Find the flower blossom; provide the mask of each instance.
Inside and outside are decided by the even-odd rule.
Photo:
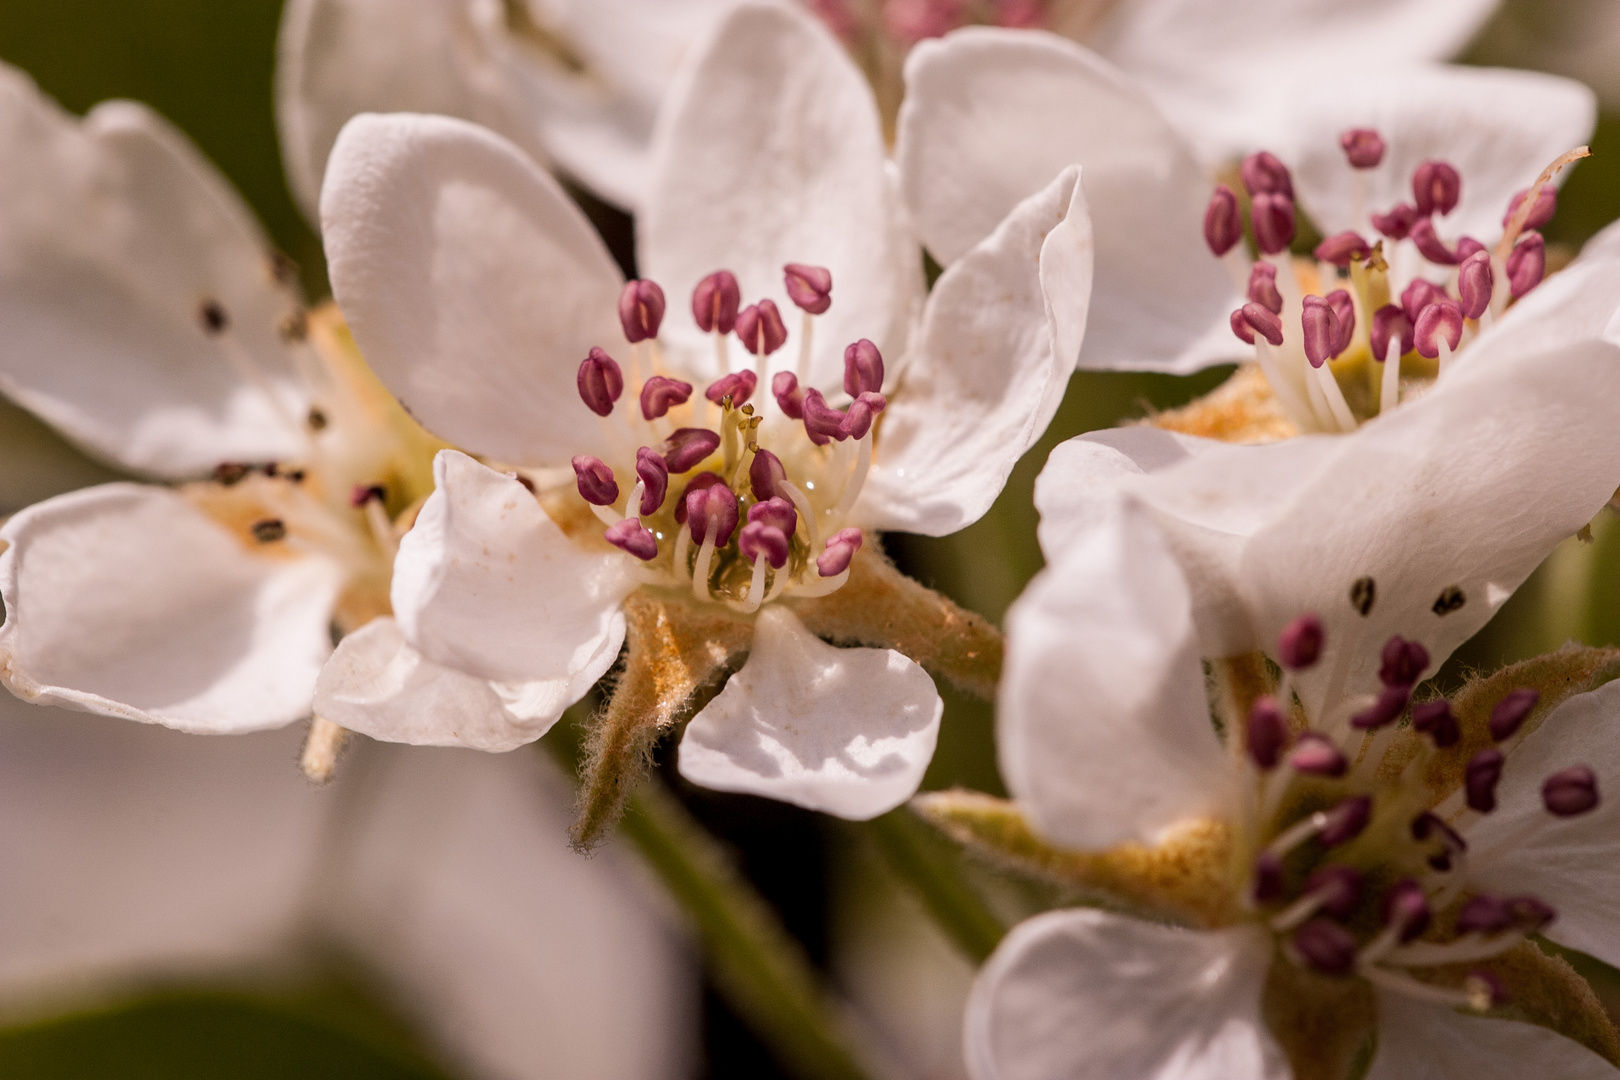
[[[13,515],[1,530],[0,587],[7,613],[0,635],[0,679],[22,698],[196,731],[237,732],[277,726],[308,716],[316,676],[331,648],[331,626],[350,631],[387,609],[388,578],[397,533],[394,519],[427,493],[434,442],[377,385],[329,308],[306,314],[287,271],[234,191],[175,129],[137,103],[105,102],[80,122],[43,97],[24,74],[0,70],[0,295],[7,331],[0,343],[0,390],[91,454],[167,484],[109,483],[58,496]]]
[[[1578,650],[1518,666],[1447,699],[1411,701],[1415,685],[1445,658],[1444,641],[1401,599],[1490,564],[1507,565],[1519,540],[1512,522],[1409,564],[1394,590],[1364,588],[1370,614],[1387,604],[1420,636],[1382,635],[1388,621],[1346,625],[1298,610],[1266,648],[1283,674],[1273,687],[1263,665],[1216,661],[1216,701],[1206,701],[1205,630],[1198,571],[1185,569],[1150,512],[1123,500],[1033,584],[1012,611],[997,736],[1003,772],[1033,830],[1066,851],[1054,854],[1146,918],[1097,910],[1052,910],[1013,929],[979,975],[968,1006],[965,1036],[970,1073],[986,1080],[1078,1076],[1269,1078],[1348,1074],[1371,1053],[1370,1077],[1509,1075],[1527,1069],[1571,1076],[1614,1076],[1620,1041],[1584,982],[1526,940],[1533,933],[1612,962],[1620,958],[1620,915],[1611,881],[1619,703],[1611,652]],[[1305,553],[1307,542],[1381,574],[1404,561],[1357,521],[1356,490],[1421,482],[1401,472],[1435,466],[1434,454],[1355,458],[1339,449],[1308,486],[1339,499],[1344,540],[1329,527],[1296,541],[1295,585],[1272,598],[1313,596],[1303,575],[1327,569]],[[1414,517],[1400,541],[1426,552],[1452,526]],[[1566,517],[1576,500],[1565,493],[1515,501],[1533,503]],[[1258,536],[1236,545],[1276,565],[1285,555]],[[1595,511],[1604,496],[1585,468],[1574,482]],[[1610,367],[1618,350],[1584,346]],[[1368,694],[1357,670],[1377,670]],[[1210,721],[1212,706],[1224,722],[1224,741]]]
[[[947,534],[982,516],[1058,404],[1078,350],[1089,298],[1090,229],[1075,170],[1064,170],[947,273],[920,305],[920,253],[904,229],[869,88],[823,29],[789,7],[746,3],[721,24],[663,115],[640,242],[643,279],[626,283],[585,221],[551,179],[500,137],[460,121],[407,115],[357,117],[336,144],[323,197],[323,229],[336,295],[377,373],[426,426],[495,465],[447,451],[435,462],[437,487],[399,551],[392,595],[395,616],[345,640],[321,681],[320,712],[377,738],[507,749],[538,738],[613,665],[628,637],[626,667],[602,721],[586,798],[615,803],[616,776],[735,655],[749,658],[685,729],[679,768],[698,784],[763,794],[857,819],[886,811],[914,792],[933,749],[942,704],[921,663],[982,690],[994,684],[993,631],[895,573],[873,548],[874,529]]]

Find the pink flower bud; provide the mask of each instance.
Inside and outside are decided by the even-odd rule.
[[[618,309],[622,328],[627,340],[633,344],[645,340],[656,338],[665,312],[665,298],[662,290],[656,283],[646,280],[633,280],[626,283],[620,295]]]
[[[1254,197],[1251,206],[1251,220],[1257,245],[1264,254],[1277,254],[1287,250],[1295,235],[1295,208],[1292,198],[1284,194],[1263,193]]]
[[[1247,290],[1248,299],[1279,315],[1282,309],[1282,297],[1276,285],[1277,268],[1275,264],[1263,260],[1255,263],[1251,269]]]
[[[1205,240],[1211,251],[1218,257],[1223,256],[1242,240],[1242,223],[1237,199],[1233,191],[1225,184],[1217,185],[1206,209],[1203,226]]]
[[[665,442],[664,461],[671,473],[680,474],[689,471],[715,451],[720,445],[720,436],[715,432],[701,428],[682,428],[673,432]]]
[[[1359,261],[1371,253],[1371,245],[1356,232],[1347,230],[1331,236],[1318,245],[1314,253],[1318,260],[1328,262],[1341,267],[1348,267],[1352,261]]]
[[[687,520],[694,542],[703,543],[712,524],[717,529],[715,541],[717,546],[725,546],[735,531],[739,516],[737,499],[724,482],[717,481],[701,488],[689,487],[685,495]]]
[[[1302,324],[1304,349],[1307,359],[1313,367],[1320,367],[1329,359],[1336,355],[1335,347],[1341,333],[1337,317],[1332,307],[1321,297],[1310,295],[1303,298]]]
[[[1489,254],[1483,250],[1469,256],[1459,268],[1457,285],[1463,314],[1467,319],[1478,319],[1488,308],[1491,300],[1494,278]]]
[[[808,313],[814,315],[822,314],[830,307],[832,282],[830,271],[822,267],[791,263],[784,266],[784,281],[786,290],[793,303]]]
[[[1248,155],[1243,161],[1240,168],[1241,179],[1251,196],[1258,196],[1263,194],[1282,195],[1292,201],[1294,194],[1289,170],[1277,157],[1265,150]]]
[[[1386,144],[1376,130],[1364,128],[1357,128],[1343,131],[1339,137],[1340,144],[1351,166],[1356,169],[1370,169],[1379,165],[1386,151]]]
[[[693,388],[691,384],[655,374],[644,383],[640,396],[640,405],[644,418],[650,421],[665,416],[674,405],[683,404],[690,398]]]
[[[826,541],[824,550],[817,560],[817,569],[820,577],[833,577],[844,572],[863,543],[863,536],[859,528],[846,528],[835,534]]]
[[[658,554],[657,540],[654,534],[633,517],[627,517],[607,529],[604,535],[608,542],[643,561],[652,561]]]
[[[734,329],[740,302],[740,292],[737,280],[730,271],[720,270],[708,275],[699,282],[692,295],[692,310],[695,322],[702,331],[728,334]]]
[[[1556,212],[1557,190],[1552,184],[1544,184],[1538,190],[1534,207],[1523,224],[1523,229],[1540,229],[1548,223]],[[1510,201],[1509,208],[1503,219],[1503,227],[1507,226],[1530,192],[1528,188],[1515,194]]]
[[[1412,226],[1420,215],[1415,207],[1410,204],[1402,203],[1397,205],[1385,214],[1371,214],[1370,219],[1375,228],[1384,236],[1393,240],[1405,239],[1409,234]]]
[[[1456,169],[1445,161],[1429,160],[1419,165],[1413,174],[1412,185],[1416,207],[1419,214],[1425,216],[1435,213],[1445,216],[1457,205],[1460,196],[1461,178]]]
[[[864,392],[881,392],[885,373],[883,359],[877,347],[869,340],[863,338],[848,346],[844,354],[844,390],[853,398]]]
[[[1370,331],[1370,343],[1375,361],[1386,362],[1391,337],[1399,342],[1399,356],[1411,351],[1415,340],[1413,323],[1399,306],[1387,304],[1374,313]]]
[[[739,339],[749,353],[756,355],[768,355],[778,350],[785,342],[787,334],[777,306],[768,298],[743,309],[738,313],[734,329]]]
[[[718,405],[730,395],[732,407],[737,408],[746,403],[756,388],[758,379],[757,375],[753,370],[745,369],[727,375],[711,384],[705,393],[706,399]]]
[[[1545,247],[1543,237],[1538,233],[1526,230],[1507,257],[1505,267],[1510,286],[1510,295],[1515,299],[1522,297],[1537,286],[1543,278],[1545,271]]]
[[[642,447],[637,450],[636,461],[636,472],[644,487],[638,511],[642,517],[656,513],[662,506],[668,490],[669,468],[662,455],[651,448]]]
[[[1415,347],[1420,355],[1432,359],[1439,356],[1439,342],[1443,339],[1450,350],[1455,351],[1459,343],[1463,326],[1463,317],[1461,309],[1455,302],[1448,299],[1434,302],[1425,307],[1416,322],[1414,330]]]
[[[792,372],[782,371],[772,377],[772,392],[783,414],[794,420],[803,419],[803,392],[799,389],[797,377]]]
[[[577,387],[584,404],[600,417],[610,415],[616,402],[622,393],[624,385],[621,369],[614,359],[599,347],[593,347],[585,360],[581,362],[577,376]]]
[[[761,448],[756,450],[753,460],[750,464],[749,475],[752,494],[757,501],[764,502],[777,497],[779,489],[777,485],[786,479],[785,469],[778,457],[768,450]]]
[[[619,489],[611,468],[597,458],[587,455],[578,455],[572,458],[571,463],[576,475],[576,482],[579,493],[588,503],[601,506],[612,505],[619,498]]]
[[[779,570],[787,563],[791,549],[790,538],[781,530],[772,525],[758,522],[750,522],[744,526],[739,536],[739,551],[751,563],[757,563],[762,555],[771,567]]]

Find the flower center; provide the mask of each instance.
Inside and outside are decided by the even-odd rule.
[[[1249,197],[1249,235],[1261,258],[1247,269],[1246,303],[1230,315],[1232,332],[1256,349],[1256,358],[1285,412],[1301,431],[1346,432],[1431,384],[1509,305],[1539,284],[1545,274],[1545,244],[1539,230],[1556,211],[1555,172],[1586,153],[1583,147],[1560,157],[1506,207],[1502,232],[1492,247],[1468,235],[1448,244],[1435,224],[1457,207],[1464,179],[1452,165],[1435,159],[1421,163],[1410,178],[1414,201],[1365,215],[1363,195],[1357,195],[1354,217],[1370,223],[1375,239],[1350,229],[1322,240],[1310,261],[1288,253],[1295,236],[1296,209],[1291,174],[1277,157],[1261,150],[1242,162],[1242,185]],[[1244,225],[1237,194],[1219,184],[1206,211],[1204,230],[1209,248],[1242,276]],[[1365,189],[1365,172],[1381,164],[1386,146],[1376,130],[1354,128],[1339,139],[1359,193]]]
[[[1304,615],[1285,629],[1277,652],[1285,673],[1277,696],[1260,697],[1250,711],[1243,740],[1253,786],[1246,826],[1249,873],[1239,905],[1274,935],[1284,959],[1322,975],[1359,978],[1412,998],[1483,1011],[1503,1002],[1503,984],[1487,969],[1470,967],[1502,954],[1552,921],[1556,913],[1536,896],[1496,896],[1467,889],[1468,874],[1500,858],[1556,819],[1587,813],[1599,803],[1593,770],[1581,764],[1546,777],[1541,793],[1546,815],[1485,849],[1469,846],[1468,829],[1496,809],[1496,786],[1538,700],[1535,690],[1512,690],[1496,704],[1489,721],[1489,743],[1469,757],[1455,791],[1437,793],[1425,777],[1434,774],[1438,755],[1462,743],[1465,736],[1449,700],[1428,701],[1410,707],[1410,729],[1396,724],[1431,659],[1421,644],[1394,636],[1382,649],[1379,695],[1330,703],[1319,717],[1305,717],[1288,687],[1293,673],[1314,666],[1323,646],[1322,626],[1314,615]]]
[[[347,582],[333,619],[344,634],[388,612],[391,568],[400,535],[432,488],[432,458],[445,445],[426,433],[404,411],[367,368],[334,307],[327,305],[284,326],[284,335],[304,373],[313,405],[301,422],[287,418],[305,434],[305,451],[294,462],[220,463],[210,481],[190,483],[182,489],[192,502],[257,552],[271,558],[316,553],[336,561],[346,571]],[[230,317],[217,301],[207,301],[198,309],[202,330],[229,343]],[[250,371],[272,401],[279,401],[267,382]],[[244,350],[238,350],[242,365],[252,365]]]
[[[742,309],[738,283],[730,271],[717,271],[701,281],[692,294],[692,314],[700,330],[712,335],[720,377],[695,397],[693,384],[673,375],[657,337],[666,310],[663,289],[649,280],[630,281],[621,295],[618,314],[631,350],[628,374],[604,349],[594,347],[579,369],[577,386],[584,405],[600,417],[610,463],[589,454],[573,458],[574,488],[549,490],[541,496],[551,516],[577,534],[586,509],[605,525],[604,539],[639,560],[644,584],[690,591],[694,598],[748,614],[780,596],[822,596],[842,587],[863,534],[848,519],[871,466],[877,416],[885,409],[883,360],[876,346],[863,338],[845,349],[844,408],[833,407],[816,388],[806,387],[815,317],[830,308],[832,280],[825,268],[790,263],[784,270],[787,293],[802,314],[796,370],[769,374],[769,357],[784,347],[789,336],[779,310],[769,298]],[[730,336],[735,335],[753,364],[732,370]]]

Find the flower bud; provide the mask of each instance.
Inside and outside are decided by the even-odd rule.
[[[879,350],[871,341],[863,338],[848,346],[844,354],[844,390],[853,398],[864,392],[881,393],[885,372],[883,359]]]
[[[1351,167],[1357,169],[1371,169],[1380,164],[1386,150],[1386,144],[1376,130],[1365,128],[1357,128],[1343,131],[1339,137],[1340,146],[1344,152]]]
[[[1251,206],[1251,220],[1257,245],[1264,254],[1277,254],[1287,250],[1295,235],[1295,209],[1293,200],[1289,195],[1264,193],[1254,197]]]
[[[1510,294],[1515,299],[1522,297],[1537,286],[1543,278],[1545,271],[1545,243],[1540,233],[1526,231],[1521,237],[1507,257],[1505,267],[1510,286]]]
[[[711,526],[716,530],[715,544],[723,547],[728,543],[737,526],[739,517],[737,499],[724,482],[718,481],[699,488],[689,487],[686,493],[686,515],[694,542],[704,543]]]
[[[596,414],[604,417],[610,415],[624,388],[622,372],[615,360],[599,347],[593,347],[578,369],[577,386],[581,399]]]
[[[860,529],[851,527],[841,530],[826,541],[823,553],[818,558],[816,563],[819,577],[833,577],[844,572],[849,566],[855,554],[863,544],[863,535]]]
[[[1242,224],[1237,198],[1230,188],[1222,184],[1217,186],[1206,209],[1203,225],[1205,242],[1217,257],[1223,256],[1242,240]]]
[[[646,280],[633,280],[626,283],[619,298],[618,312],[625,337],[632,344],[645,340],[656,338],[665,312],[665,299],[662,289],[654,282]]]
[[[1415,347],[1420,355],[1432,359],[1439,356],[1440,342],[1444,340],[1448,350],[1455,351],[1460,341],[1463,327],[1462,309],[1454,302],[1446,299],[1429,304],[1418,317],[1414,330]]]
[[[653,375],[643,385],[640,396],[640,405],[644,418],[649,421],[665,416],[673,406],[685,403],[690,397],[693,389],[692,384],[659,375]]]
[[[1246,156],[1240,167],[1241,178],[1251,196],[1258,196],[1263,194],[1282,195],[1292,200],[1294,196],[1289,170],[1277,157],[1266,151],[1259,151]]]
[[[1456,169],[1445,161],[1429,160],[1419,165],[1412,178],[1412,188],[1418,213],[1425,216],[1435,213],[1445,216],[1457,205],[1460,196],[1461,178]]]
[[[787,333],[779,312],[773,301],[765,299],[738,312],[734,330],[747,351],[755,355],[768,355],[778,350],[785,342]]]
[[[784,266],[784,280],[787,293],[792,302],[806,312],[813,315],[823,314],[830,307],[832,282],[830,271],[822,267],[791,263]]]
[[[571,463],[576,475],[576,484],[580,495],[589,503],[600,506],[610,506],[619,498],[619,489],[611,468],[597,458],[587,455],[577,455],[572,458]]]
[[[720,269],[703,278],[694,289],[692,297],[692,310],[695,322],[702,331],[728,334],[734,329],[740,302],[740,292],[737,280],[731,272]]]

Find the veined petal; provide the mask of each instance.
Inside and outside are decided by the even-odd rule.
[[[1532,894],[1556,908],[1559,917],[1543,932],[1551,939],[1614,964],[1620,963],[1620,784],[1620,683],[1612,682],[1595,691],[1575,696],[1561,704],[1508,757],[1497,793],[1497,809],[1468,829],[1471,854],[1488,852],[1494,844],[1507,841],[1513,845],[1468,877],[1471,885],[1503,895]],[[1602,800],[1595,810],[1573,818],[1553,818],[1544,808],[1540,787],[1548,775],[1581,763],[1595,771]],[[1518,843],[1513,836],[1538,821],[1541,827]]]
[[[1205,932],[1178,929],[1097,910],[1072,909],[1047,912],[1018,925],[1003,941],[976,979],[967,1009],[964,1038],[968,1069],[975,1080],[1124,1080],[1288,1080],[1291,1071],[1261,1018],[1261,994],[1271,951],[1262,933],[1250,928]]]
[[[689,781],[711,789],[757,794],[853,820],[867,820],[898,806],[916,792],[935,748],[943,705],[930,677],[919,666],[893,649],[835,648],[820,641],[789,610],[774,604],[759,615],[748,660],[686,728],[679,749],[679,772]]]
[[[203,733],[232,733],[279,726],[308,715],[316,676],[330,651],[329,624],[342,577],[338,567],[324,557],[251,550],[176,492],[120,482],[49,499],[11,518],[0,535],[10,545],[0,557],[0,589],[8,614],[0,633],[0,676],[14,693],[29,700]]]
[[[289,186],[307,217],[318,224],[320,189],[328,158],[344,123],[362,112],[420,112],[491,122],[490,109],[481,105],[481,95],[490,91],[489,55],[469,3],[437,0],[288,0],[282,11],[275,76],[276,119]],[[521,144],[521,131],[502,130]],[[531,135],[526,151],[540,152]]]
[[[790,340],[771,360],[790,369],[797,362],[800,321],[785,292],[782,267],[790,261],[826,267],[833,277],[833,306],[816,320],[809,383],[826,390],[842,385],[844,347],[863,336],[875,342],[886,357],[900,359],[921,287],[920,255],[905,228],[888,172],[883,137],[871,90],[837,41],[796,6],[748,2],[728,15],[671,92],[655,134],[648,199],[638,230],[641,270],[683,308],[700,278],[720,268],[736,273],[745,303],[771,297],[786,316]],[[687,318],[671,318],[663,335],[686,352],[691,369],[709,371],[714,351]],[[743,358],[734,342],[734,364]]]
[[[1020,457],[1045,430],[1066,389],[1085,328],[1091,288],[1091,223],[1079,182],[1079,168],[1068,168],[1042,192],[1022,202],[996,232],[944,272],[927,301],[919,348],[882,419],[881,448],[854,515],[870,527],[946,535],[976,521],[990,508]]]
[[[1502,234],[1502,219],[1514,194],[1528,187],[1555,157],[1590,140],[1597,116],[1594,93],[1578,82],[1536,72],[1422,64],[1401,70],[1379,70],[1356,80],[1353,94],[1340,85],[1308,79],[1303,85],[1290,130],[1273,149],[1293,168],[1297,194],[1304,209],[1325,235],[1351,229],[1369,234],[1368,215],[1412,200],[1412,175],[1422,161],[1438,158],[1455,166],[1462,178],[1459,202],[1450,214],[1435,219],[1436,229],[1449,238],[1468,235],[1489,244]],[[1376,128],[1389,147],[1379,167],[1352,171],[1337,140],[1349,128]]]
[[[1021,200],[1045,188],[1062,169],[1078,162],[1095,233],[1095,281],[1090,316],[1078,366],[1087,369],[1144,369],[1183,372],[1242,355],[1241,342],[1207,336],[1241,301],[1232,280],[1203,242],[1202,217],[1212,186],[1184,143],[1134,82],[1088,50],[1052,35],[972,27],[916,46],[906,63],[907,97],[901,112],[896,153],[907,203],[925,245],[947,266],[988,236]]]
[[[527,683],[556,679],[572,680],[593,669],[605,649],[615,652],[625,630],[619,605],[633,587],[622,551],[570,539],[520,483],[456,451],[444,450],[435,459],[436,490],[424,505],[412,530],[402,540],[392,583],[392,606],[405,639],[429,661],[498,683]]]
[[[322,671],[316,686],[314,712],[344,727],[380,740],[418,745],[463,746],[486,751],[508,751],[543,737],[567,707],[583,696],[616,660],[624,635],[622,614],[617,625],[602,639],[597,654],[573,677],[517,683],[494,683],[430,661],[408,643],[393,618],[379,618],[344,638]]]
[[[1107,525],[1100,525],[1035,580],[1008,614],[1008,647],[999,698],[998,757],[1007,785],[1041,833],[1062,846],[1097,849],[1125,841],[1152,842],[1166,827],[1188,818],[1225,814],[1235,793],[1229,761],[1209,721],[1189,590],[1175,558],[1146,514],[1120,501]]]
[[[347,124],[333,151],[322,196],[323,235],[334,292],[358,344],[378,376],[430,431],[452,442],[505,462],[561,467],[575,454],[593,452],[602,441],[598,419],[578,400],[576,368],[592,346],[614,347],[623,340],[616,316],[621,275],[588,222],[553,179],[511,143],[476,125],[444,117],[366,114]]]
[[[300,306],[296,293],[278,283],[269,244],[240,198],[185,137],[144,106],[131,102],[104,102],[79,122],[43,96],[24,74],[0,64],[0,335],[0,390],[93,453],[140,472],[171,478],[200,476],[223,460],[282,460],[303,452],[307,395],[279,333],[282,322]],[[210,333],[201,313],[212,302],[227,319],[223,332]]]
[[[1556,1032],[1530,1023],[1468,1015],[1460,1011],[1385,992],[1378,995],[1378,1047],[1366,1080],[1518,1080],[1529,1073],[1571,1080],[1614,1080],[1620,1073],[1591,1050]]]

